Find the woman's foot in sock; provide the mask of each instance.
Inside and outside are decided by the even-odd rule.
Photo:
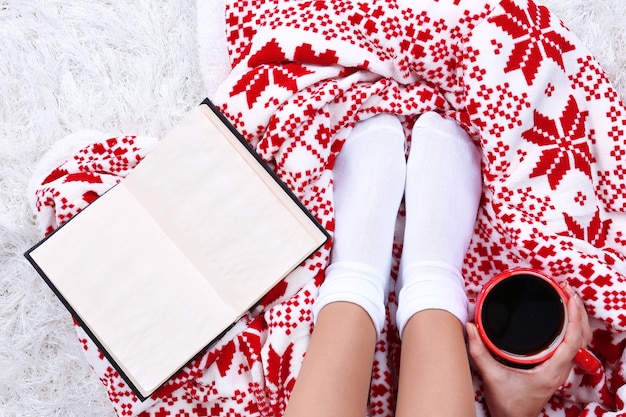
[[[481,191],[480,154],[468,135],[456,122],[446,119],[435,113],[426,113],[418,119],[413,129],[412,142],[407,168],[407,176],[405,193],[406,217],[404,244],[397,289],[399,296],[398,309],[396,317],[400,332],[411,316],[419,311],[430,308],[447,310],[464,322],[467,318],[467,303],[461,271],[463,260],[473,233]]]
[[[405,137],[403,128],[397,116],[382,114],[358,123],[337,158],[333,172],[334,190],[335,226],[331,256],[331,264],[327,270],[327,275],[314,305],[314,319],[324,306],[332,302],[345,301],[357,304],[367,311],[379,335],[385,320],[385,306],[388,294],[393,243],[397,214],[404,191],[406,162],[405,157]]]

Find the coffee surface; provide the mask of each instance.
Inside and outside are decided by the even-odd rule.
[[[504,280],[493,287],[484,302],[482,312],[482,319],[485,332],[494,345],[500,349],[512,354],[529,356],[542,352],[551,345],[561,332],[565,316],[565,308],[561,298],[552,286],[540,278],[527,274],[521,274]]]

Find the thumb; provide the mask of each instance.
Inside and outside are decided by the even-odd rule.
[[[469,353],[480,373],[484,375],[489,373],[500,365],[493,357],[490,352],[484,344],[479,335],[477,327],[474,323],[467,323],[466,328],[468,336],[469,346]]]
[[[572,295],[567,304],[568,318],[568,322],[564,340],[555,351],[551,362],[556,363],[561,369],[571,368],[571,362],[581,347],[585,347],[587,343],[585,336],[585,331],[583,323],[584,306],[582,306],[582,302],[577,295]]]

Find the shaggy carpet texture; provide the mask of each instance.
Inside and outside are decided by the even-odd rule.
[[[28,184],[32,176],[44,172],[83,141],[111,135],[130,134],[161,137],[192,107],[209,94],[204,85],[214,85],[217,81],[204,83],[200,69],[197,35],[197,9],[195,0],[165,1],[140,0],[95,2],[84,0],[7,0],[0,3],[0,416],[110,416],[114,414],[103,387],[84,360],[69,314],[24,259],[23,252],[42,237],[29,205]],[[212,10],[221,3],[214,1],[203,10],[215,20],[224,14]],[[229,68],[226,58],[219,56],[220,68]],[[209,46],[204,59],[212,60]]]
[[[223,0],[184,0],[173,2],[140,0],[95,2],[84,0],[0,0],[0,416],[114,416],[104,390],[84,359],[69,314],[24,259],[23,252],[43,237],[31,210],[28,186],[31,177],[41,175],[84,141],[112,135],[133,134],[160,137],[193,106],[213,91],[228,69],[223,32]],[[556,12],[596,55],[623,98],[626,94],[626,4],[621,0],[544,0],[544,4]]]

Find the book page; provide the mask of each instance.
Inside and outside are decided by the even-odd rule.
[[[146,397],[225,331],[277,283],[326,241],[327,236],[245,146],[205,104],[192,110],[142,161],[128,176],[32,250],[29,255],[53,288],[59,292],[66,303],[80,318],[133,385]]]
[[[138,203],[123,184],[119,184],[65,225],[55,233],[53,245],[42,244],[31,252],[31,257],[45,268],[45,273],[75,311],[79,312],[81,317],[113,358],[124,370],[137,387],[146,395],[158,387],[206,346],[209,342],[237,319],[239,312],[226,304],[189,261]],[[68,262],[67,255],[73,253],[82,255]]]
[[[259,164],[245,147],[228,131],[214,124],[207,116],[213,114],[205,105],[190,111],[186,119],[175,128],[125,180],[126,185],[169,237],[224,299],[236,309],[246,312],[266,292],[327,239]]]

